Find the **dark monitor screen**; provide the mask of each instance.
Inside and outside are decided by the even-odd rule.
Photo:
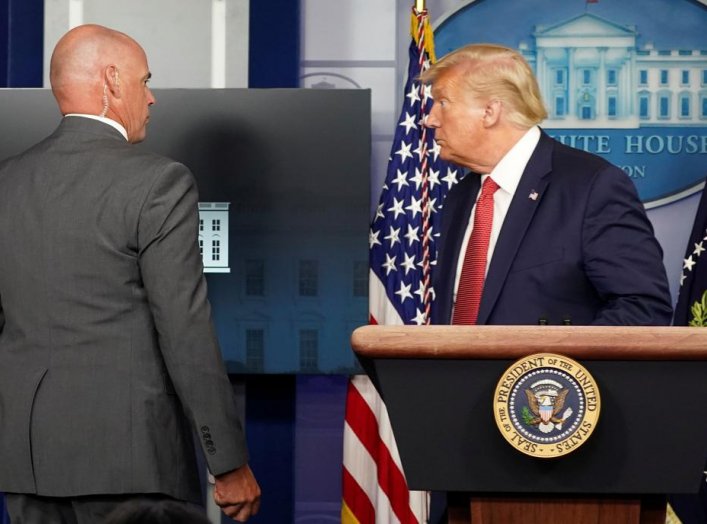
[[[215,323],[228,371],[238,373],[350,373],[356,366],[349,339],[352,330],[368,321],[368,261],[367,238],[369,215],[370,151],[370,92],[366,90],[258,89],[166,89],[153,91],[158,102],[153,106],[146,140],[135,147],[147,148],[185,163],[196,176],[200,194],[200,241]],[[52,132],[61,117],[50,91],[42,89],[0,89],[1,159],[21,151]]]

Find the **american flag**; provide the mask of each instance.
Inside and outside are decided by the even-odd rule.
[[[458,168],[442,161],[432,131],[425,128],[423,123],[433,103],[429,86],[421,85],[417,78],[434,60],[433,40],[426,10],[418,12],[413,8],[411,23],[412,39],[409,52],[409,65],[402,110],[396,128],[385,181],[369,234],[370,262],[370,322],[377,324],[428,324],[434,293],[431,284],[431,276],[436,258],[435,246],[442,202],[450,188],[457,183],[461,172]],[[427,494],[423,492],[409,492],[407,486],[385,406],[367,376],[355,376],[349,382],[344,437],[344,460],[342,522],[346,524],[390,523],[419,524],[427,521]]]

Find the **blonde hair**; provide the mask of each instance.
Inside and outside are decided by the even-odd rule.
[[[539,123],[548,116],[542,99],[537,81],[528,63],[517,51],[503,46],[492,44],[472,44],[453,51],[447,55],[420,76],[422,83],[433,84],[444,73],[453,69],[459,69],[461,83],[467,87],[470,95],[486,100],[500,100],[507,110],[509,121],[519,127],[528,128]]]

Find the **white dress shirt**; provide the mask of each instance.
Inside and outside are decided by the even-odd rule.
[[[491,173],[481,176],[481,186],[489,175],[500,188],[493,195],[494,203],[493,220],[489,243],[486,271],[487,272],[499,235],[501,228],[522,175],[528,162],[540,139],[540,129],[536,126],[532,126],[498,163]],[[458,261],[454,289],[454,302],[455,302],[467,246],[472,230],[476,203],[471,212],[462,244]],[[476,197],[477,201],[482,191],[479,191]],[[473,173],[466,176],[478,176]]]

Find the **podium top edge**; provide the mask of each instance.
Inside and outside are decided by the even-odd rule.
[[[351,336],[351,345],[356,354],[365,358],[472,359],[517,359],[529,354],[543,352],[558,353],[582,360],[707,360],[707,329],[681,326],[456,326],[384,326],[370,325],[356,329]]]

